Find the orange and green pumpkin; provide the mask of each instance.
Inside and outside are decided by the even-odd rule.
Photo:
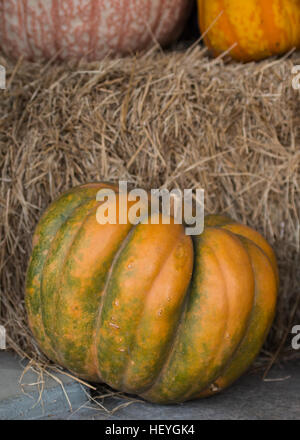
[[[20,56],[32,59],[41,58],[50,58],[58,55],[61,59],[86,56],[90,59],[100,59],[109,54],[122,54],[147,48],[156,41],[163,45],[168,44],[178,37],[182,30],[193,0],[25,0],[6,0],[0,2],[0,46],[4,52],[15,57]]]
[[[243,61],[259,60],[273,55],[282,54],[294,48],[300,49],[300,0],[198,0],[199,20],[201,32],[203,33],[205,42],[215,56],[230,50],[230,55],[235,59]]]
[[[226,388],[246,370],[260,351],[274,317],[278,283],[277,263],[272,249],[259,233],[226,217],[220,216],[207,216],[203,234],[193,237],[186,235],[184,227],[175,223],[163,224],[162,214],[158,215],[158,224],[118,224],[99,224],[96,214],[102,202],[95,200],[99,189],[113,190],[118,198],[117,188],[108,184],[95,183],[74,188],[53,202],[43,215],[34,234],[32,255],[27,274],[26,303],[30,327],[43,352],[51,359],[85,380],[104,382],[118,390],[139,395],[150,401],[162,403],[176,403],[208,395]]]

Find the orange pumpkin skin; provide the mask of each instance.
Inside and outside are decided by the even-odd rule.
[[[23,56],[30,59],[43,58],[50,58],[56,55],[63,59],[72,57],[79,58],[86,55],[90,59],[101,59],[107,55],[122,54],[147,48],[157,41],[162,45],[168,44],[177,38],[182,30],[192,4],[192,0],[66,0],[6,0],[0,2],[0,46],[4,52],[15,57]]]
[[[260,234],[247,227],[220,216],[207,217],[204,233],[192,238],[186,235],[183,226],[174,224],[164,225],[160,214],[158,224],[112,224],[100,225],[97,221],[97,210],[102,204],[95,199],[99,189],[114,190],[118,201],[117,188],[108,184],[88,184],[65,193],[46,210],[34,234],[33,249],[26,280],[26,302],[29,324],[35,337],[45,354],[83,379],[95,382],[104,382],[118,390],[139,395],[152,402],[174,403],[205,396],[226,388],[248,368],[260,350],[274,317],[278,283],[277,265],[273,251]]]
[[[262,59],[271,56],[285,53],[294,48],[300,49],[300,0],[205,0],[198,0],[199,22],[201,31],[204,36],[204,41],[214,55],[217,56],[228,50],[232,58],[243,62]]]

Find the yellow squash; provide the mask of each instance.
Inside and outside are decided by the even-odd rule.
[[[274,55],[285,53],[295,47],[300,49],[300,0],[198,0],[199,20],[200,28],[206,44],[216,57],[226,51],[230,51],[230,55],[235,59],[242,61],[259,60]]]

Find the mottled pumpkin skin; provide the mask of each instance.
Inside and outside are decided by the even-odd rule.
[[[282,54],[296,47],[300,49],[300,0],[198,0],[199,20],[201,31],[204,35],[205,43],[216,57],[231,48],[230,55],[237,60],[244,61],[259,60],[273,55]]]
[[[90,59],[100,59],[109,54],[122,54],[147,48],[156,41],[163,45],[167,44],[177,38],[182,30],[193,0],[23,0],[0,0],[0,45],[5,52],[15,57],[22,56],[30,59],[54,57],[58,52],[60,59],[86,56]]]
[[[107,383],[115,389],[139,395],[150,401],[162,403],[175,403],[209,395],[226,388],[247,369],[259,352],[273,320],[278,286],[278,273],[274,253],[263,237],[252,229],[234,222],[227,217],[208,216],[203,234],[193,237],[187,236],[182,225],[164,225],[160,214],[156,224],[131,224],[99,225],[96,214],[101,203],[95,199],[99,189],[114,189],[118,200],[117,189],[110,185],[94,183],[82,186],[65,193],[46,210],[38,225],[33,238],[33,249],[26,282],[26,303],[30,327],[41,348],[47,356],[85,380]]]

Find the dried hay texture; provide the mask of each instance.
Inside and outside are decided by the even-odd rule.
[[[65,189],[91,181],[126,179],[141,188],[205,188],[207,213],[223,212],[259,230],[273,244],[279,260],[281,284],[276,321],[261,356],[259,365],[269,365],[270,360],[296,358],[300,353],[291,349],[290,332],[293,325],[300,323],[300,92],[292,88],[292,66],[300,63],[300,54],[245,65],[209,59],[205,50],[197,45],[186,51],[182,48],[164,53],[157,48],[139,56],[87,64],[30,63],[20,60],[16,65],[0,56],[0,63],[7,67],[7,91],[0,91],[0,211],[1,323],[7,327],[10,347],[19,353],[40,361],[45,361],[28,330],[24,305],[24,278],[30,252],[33,229],[46,206]],[[97,69],[95,74],[82,72]]]

